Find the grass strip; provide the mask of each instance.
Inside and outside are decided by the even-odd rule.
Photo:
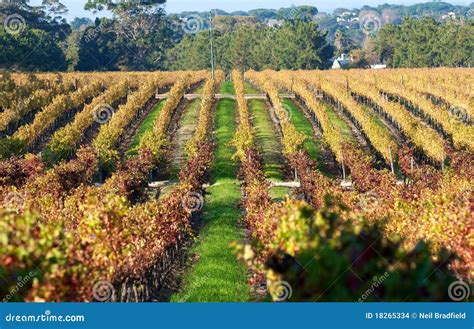
[[[238,228],[238,220],[241,216],[241,211],[239,207],[241,199],[241,192],[239,184],[236,179],[237,165],[230,159],[236,150],[229,146],[236,129],[236,116],[235,101],[228,99],[222,99],[217,103],[216,134],[217,148],[211,174],[212,185],[206,189],[205,203],[201,217],[203,224],[199,237],[191,251],[190,255],[196,255],[197,261],[184,277],[182,291],[172,297],[170,301],[179,302],[242,302],[249,299],[249,287],[247,283],[247,270],[244,264],[239,263],[230,246],[230,242],[242,240],[244,236],[243,231]],[[226,83],[226,90],[232,90]]]
[[[219,93],[222,94],[231,94],[231,95],[235,94],[235,90],[233,85],[231,81],[226,81],[222,83],[219,88]]]
[[[356,143],[357,141],[351,129],[347,123],[336,113],[332,107],[328,106],[327,105],[326,109],[329,119],[334,126],[341,132],[342,137],[348,141],[349,142]]]
[[[254,85],[253,86],[250,82],[246,81],[244,83],[244,90],[245,94],[260,94],[263,92],[259,91]]]
[[[264,171],[266,178],[272,181],[284,181],[285,177],[282,171],[283,167],[283,162],[281,146],[279,142],[279,137],[276,132],[274,127],[268,110],[264,101],[259,99],[253,99],[249,101],[249,110],[253,117],[253,125],[255,130],[256,142],[261,150],[264,164]],[[274,201],[283,200],[288,195],[289,189],[284,187],[275,187],[270,190],[270,194]]]
[[[161,110],[166,102],[166,99],[159,102],[155,107],[145,118],[138,129],[135,135],[128,151],[127,152],[127,156],[132,156],[137,155],[137,148],[144,134],[148,131],[153,129],[154,124],[158,117]]]
[[[187,142],[193,137],[199,115],[201,100],[199,99],[194,99],[188,105],[179,121],[179,128],[176,134],[175,139],[176,147],[175,152],[179,153],[174,155],[180,158],[185,158],[185,151],[184,149]],[[181,163],[173,163],[171,170],[171,179],[176,180],[179,172],[181,168]]]
[[[321,172],[325,174],[330,176],[331,174],[324,165],[324,162],[322,148],[323,150],[322,140],[315,138],[315,134],[311,123],[305,115],[291,99],[285,98],[283,101],[284,108],[288,110],[290,120],[298,131],[303,134],[307,137],[303,145],[306,150],[311,158],[316,161],[317,167]]]

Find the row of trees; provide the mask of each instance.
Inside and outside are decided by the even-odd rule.
[[[166,0],[153,0],[129,2],[102,0],[88,0],[86,8],[94,11],[106,9],[112,12],[112,17],[96,19],[93,24],[81,25],[81,20],[74,20],[72,28],[61,15],[67,10],[56,0],[44,0],[41,7],[30,7],[27,0],[17,0],[4,3],[0,7],[0,69],[36,71],[93,70],[128,70],[201,69],[210,68],[210,34],[205,20],[181,21],[175,16],[167,16],[162,5]],[[322,69],[330,67],[333,57],[350,52],[355,61],[353,66],[362,67],[381,61],[393,67],[455,66],[473,66],[474,57],[474,21],[451,21],[440,23],[430,19],[406,19],[399,25],[387,24],[375,35],[367,37],[361,48],[355,44],[344,29],[337,31],[333,42],[328,42],[328,35],[306,14],[292,12],[281,27],[269,27],[263,24],[226,16],[215,18],[216,27],[212,32],[215,48],[216,65],[227,71],[236,68],[243,70],[250,69]]]
[[[388,24],[381,29],[377,36],[375,49],[382,61],[393,67],[424,67],[453,66],[472,67],[474,64],[474,20],[469,20],[464,22],[454,21],[449,21],[445,24],[440,23],[430,18],[420,20],[412,19],[405,19],[401,25],[396,25]]]
[[[289,21],[280,28],[274,28],[254,26],[241,26],[233,31],[213,31],[213,36],[216,60],[217,65],[228,72],[233,68],[244,70],[252,69],[260,70],[268,68],[277,69],[324,69],[331,65],[330,60],[333,54],[333,47],[327,43],[325,33],[319,30],[315,23],[298,20]],[[169,69],[204,69],[210,66],[209,56],[210,42],[209,31],[202,31],[193,36],[188,35],[175,47],[167,51],[165,65]]]
[[[67,37],[71,32],[71,28],[61,16],[64,12],[65,8],[57,3],[49,2],[45,0],[43,6],[39,7],[32,7],[28,5],[27,1],[18,1],[3,3],[0,7],[0,68],[18,70],[26,70],[30,71],[39,70],[66,70],[64,46],[66,42]]]
[[[167,18],[162,5],[167,0],[130,1],[88,0],[84,7],[92,11],[108,10],[113,14],[111,18],[96,19],[93,25],[73,31],[70,25],[59,14],[67,11],[57,0],[44,0],[42,6],[34,7],[29,5],[27,0],[16,0],[0,4],[0,69],[59,71],[66,70],[154,70],[163,68],[165,50],[175,45],[185,33]]]

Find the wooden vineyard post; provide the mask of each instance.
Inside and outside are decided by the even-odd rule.
[[[211,64],[212,80],[215,80],[214,55],[213,35],[213,19],[212,10],[210,11],[209,24],[209,34],[210,44],[211,60]]]
[[[394,168],[394,166],[392,154],[391,147],[388,148],[390,161],[391,170],[393,174],[395,173]]]
[[[341,162],[343,174],[343,180],[345,183],[346,179],[346,176],[344,162],[344,157],[342,152],[341,154]]]
[[[443,173],[445,169],[445,155],[444,146],[443,144],[442,151],[442,158],[441,167]]]
[[[99,183],[103,183],[103,174],[102,170],[101,155],[100,148],[98,151],[98,169],[99,179]]]

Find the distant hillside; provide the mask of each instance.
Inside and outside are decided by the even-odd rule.
[[[384,4],[376,7],[366,6],[351,9],[347,8],[339,8],[334,10],[333,13],[321,13],[325,16],[340,17],[347,12],[353,13],[358,15],[361,11],[374,11],[381,15],[386,11],[392,12],[396,17],[401,18],[406,16],[415,17],[431,17],[437,19],[444,19],[443,16],[447,15],[451,12],[460,17],[474,17],[474,2],[467,6],[449,4],[449,3],[435,1],[407,6],[401,5]],[[313,6],[292,6],[294,7],[275,9],[256,9],[248,11],[243,11],[227,12],[223,10],[217,9],[212,10],[213,15],[218,16],[251,16],[256,18],[260,22],[266,22],[272,19],[290,19],[300,15],[317,17],[319,12],[317,8]],[[185,12],[170,14],[182,17],[193,15],[204,17],[209,17],[209,12],[203,12],[187,11]]]
[[[254,23],[272,26],[280,26],[284,21],[298,18],[316,21],[322,29],[328,32],[328,41],[334,42],[336,31],[342,29],[352,39],[355,44],[360,44],[365,38],[364,30],[375,32],[387,23],[400,24],[404,17],[412,17],[416,18],[431,17],[439,21],[454,19],[461,19],[474,18],[474,2],[467,6],[455,5],[438,1],[434,2],[422,3],[408,6],[385,4],[376,7],[366,6],[353,9],[339,8],[330,13],[319,12],[315,6],[295,6],[287,8],[273,9],[256,9],[248,11],[227,12],[219,9],[212,10],[213,16],[219,16],[218,23],[218,29],[227,29],[223,23],[232,22],[230,29],[234,29],[240,21],[244,24]],[[208,27],[209,12],[183,12],[169,16],[182,18],[191,17],[199,17],[204,28]],[[242,18],[238,20],[230,20],[223,17],[238,17]]]

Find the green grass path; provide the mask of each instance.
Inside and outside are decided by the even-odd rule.
[[[327,105],[326,109],[329,119],[334,126],[340,131],[343,138],[349,142],[356,143],[357,143],[357,141],[351,129],[347,123],[338,115],[332,107],[328,106]]]
[[[235,90],[233,85],[232,82],[228,81],[226,81],[222,83],[219,88],[219,93],[222,94],[235,94]]]
[[[241,197],[240,185],[236,179],[237,165],[230,159],[235,151],[229,144],[232,139],[236,129],[236,116],[235,101],[228,99],[224,99],[217,102],[216,135],[217,148],[215,152],[215,158],[211,171],[211,182],[212,186],[206,189],[205,203],[201,217],[203,227],[195,244],[189,255],[197,255],[197,261],[184,277],[182,291],[170,299],[175,302],[203,302],[207,301],[216,302],[242,302],[249,299],[249,287],[247,283],[247,270],[244,264],[239,263],[230,246],[230,242],[243,240],[243,231],[237,227],[237,223],[242,214],[239,208]],[[232,85],[225,84],[225,90],[232,91]]]
[[[324,163],[322,149],[323,145],[321,139],[316,138],[311,122],[308,119],[304,114],[291,99],[283,98],[283,103],[285,107],[289,112],[289,116],[291,121],[297,130],[298,131],[306,136],[307,138],[303,145],[306,150],[311,158],[316,161],[317,168],[322,172],[329,175],[328,170],[324,167]]]
[[[127,154],[129,156],[133,156],[138,154],[135,149],[139,144],[144,134],[148,131],[152,129],[159,115],[161,110],[166,102],[166,99],[162,99],[154,108],[145,118],[136,132]],[[199,107],[200,101],[196,100],[191,102],[185,114],[181,120],[181,125],[189,125],[196,121],[199,111]],[[204,85],[202,84],[192,92],[198,94],[203,93]]]
[[[249,101],[249,106],[250,112],[253,117],[253,125],[255,132],[257,145],[261,148],[264,162],[264,171],[268,179],[273,180],[282,180],[284,177],[281,171],[283,162],[281,147],[279,142],[279,138],[274,129],[269,112],[264,101],[259,99],[253,99]]]
[[[127,156],[133,156],[137,155],[137,151],[135,149],[140,143],[141,140],[146,132],[152,129],[158,117],[161,110],[166,102],[166,99],[159,102],[154,108],[145,118],[136,132],[132,142],[128,151],[127,152]]]
[[[171,177],[173,180],[177,180],[178,174],[181,169],[181,167],[186,160],[185,149],[187,143],[194,135],[195,130],[199,116],[201,101],[200,99],[193,99],[188,105],[184,112],[179,121],[179,128],[176,133],[175,138],[174,144],[175,144],[173,155],[173,159],[171,167]]]
[[[249,109],[253,119],[253,126],[255,130],[256,142],[261,150],[264,166],[264,173],[268,180],[275,181],[282,181],[286,179],[282,171],[284,163],[281,146],[278,136],[273,125],[269,111],[264,101],[259,99],[253,99],[249,101]],[[270,194],[275,201],[284,199],[290,189],[283,187],[276,187],[271,189]]]
[[[245,94],[258,94],[262,92],[259,90],[249,82],[247,81],[245,81],[244,84],[244,90]]]

